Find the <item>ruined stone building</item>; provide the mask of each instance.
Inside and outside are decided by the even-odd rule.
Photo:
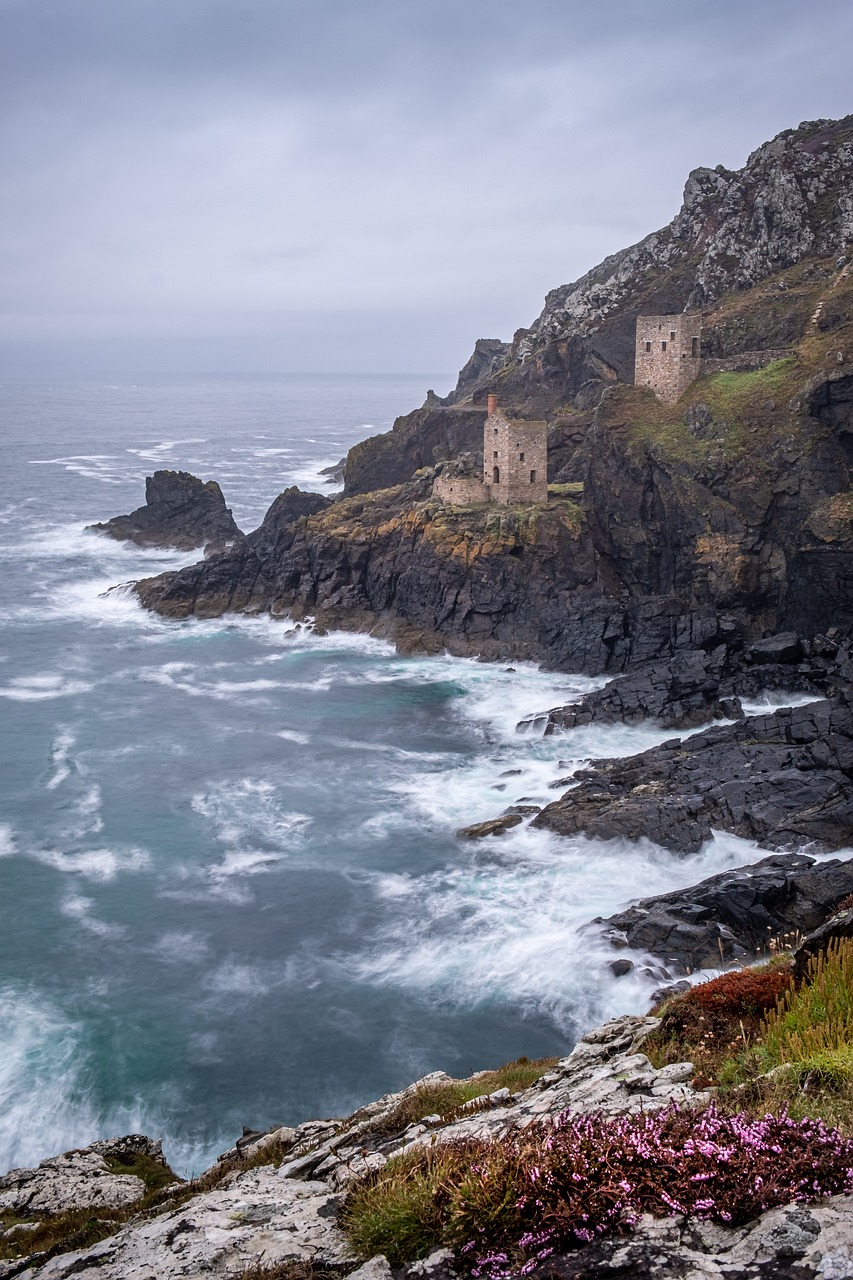
[[[636,323],[635,385],[650,387],[661,401],[673,405],[700,374],[701,316],[698,312],[673,315],[638,317]]]
[[[481,479],[475,475],[454,473],[452,466],[435,479],[432,495],[441,500],[458,506],[490,501],[506,505],[547,502],[547,424],[543,421],[527,421],[508,417],[498,408],[496,395],[489,395],[483,440],[483,474]]]

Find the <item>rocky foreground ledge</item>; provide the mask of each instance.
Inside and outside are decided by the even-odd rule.
[[[566,1111],[619,1115],[660,1110],[672,1103],[705,1104],[710,1096],[692,1086],[693,1064],[684,1061],[656,1069],[641,1048],[658,1019],[625,1015],[593,1031],[531,1086],[514,1095],[506,1088],[472,1099],[447,1122],[436,1113],[415,1123],[400,1123],[412,1094],[451,1082],[438,1072],[347,1117],[245,1136],[215,1167],[193,1183],[174,1182],[150,1208],[140,1199],[139,1212],[115,1233],[86,1249],[54,1254],[44,1252],[0,1263],[0,1280],[57,1280],[91,1274],[102,1280],[168,1280],[173,1278],[285,1276],[288,1262],[309,1267],[300,1274],[353,1276],[363,1280],[444,1279],[454,1275],[454,1263],[447,1249],[392,1271],[384,1256],[361,1262],[337,1221],[346,1189],[363,1171],[382,1167],[390,1156],[464,1138],[494,1138]],[[836,1196],[819,1204],[775,1209],[737,1230],[681,1217],[660,1220],[644,1216],[627,1236],[615,1237],[548,1260],[536,1273],[584,1280],[590,1276],[685,1278],[840,1280],[853,1276],[853,1196]],[[111,1181],[107,1158],[119,1151],[159,1156],[147,1139],[132,1137],[66,1154],[29,1171],[14,1171],[0,1180],[0,1209],[18,1216],[3,1238],[26,1235],[47,1207],[127,1205],[128,1178]],[[86,1188],[98,1186],[95,1199]]]

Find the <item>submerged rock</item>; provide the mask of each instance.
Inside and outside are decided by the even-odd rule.
[[[105,522],[87,526],[87,530],[105,534],[115,539],[131,541],[142,547],[169,547],[186,550],[203,547],[221,551],[244,537],[225,504],[221,488],[215,480],[204,482],[188,472],[161,470],[146,478],[146,504],[125,516],[117,516]]]

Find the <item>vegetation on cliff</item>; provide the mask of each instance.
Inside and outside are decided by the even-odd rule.
[[[348,1193],[342,1220],[356,1249],[366,1258],[382,1252],[397,1266],[448,1245],[462,1270],[492,1279],[531,1270],[552,1253],[577,1248],[600,1236],[627,1231],[641,1212],[663,1217],[677,1212],[736,1226],[774,1206],[853,1191],[853,940],[836,940],[810,961],[805,979],[796,984],[788,956],[720,976],[668,1001],[659,1012],[660,1026],[648,1042],[649,1054],[658,1065],[691,1059],[700,1084],[714,1086],[716,1101],[702,1110],[674,1104],[657,1113],[620,1116],[562,1114],[554,1123],[534,1124],[495,1140],[465,1139],[405,1152],[360,1180]]]

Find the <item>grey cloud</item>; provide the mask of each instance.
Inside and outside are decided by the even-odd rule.
[[[506,336],[537,313],[543,293],[668,220],[676,211],[687,170],[700,164],[740,165],[756,144],[802,118],[847,113],[853,12],[847,0],[816,0],[808,11],[786,0],[680,8],[668,0],[614,0],[594,6],[561,0],[453,0],[121,0],[0,0],[0,156],[6,193],[0,216],[0,340],[8,356],[98,343],[153,353],[171,342],[197,359],[224,360],[229,345],[241,367],[321,367],[337,349],[342,370],[363,359],[371,370],[459,366],[478,335]]]

